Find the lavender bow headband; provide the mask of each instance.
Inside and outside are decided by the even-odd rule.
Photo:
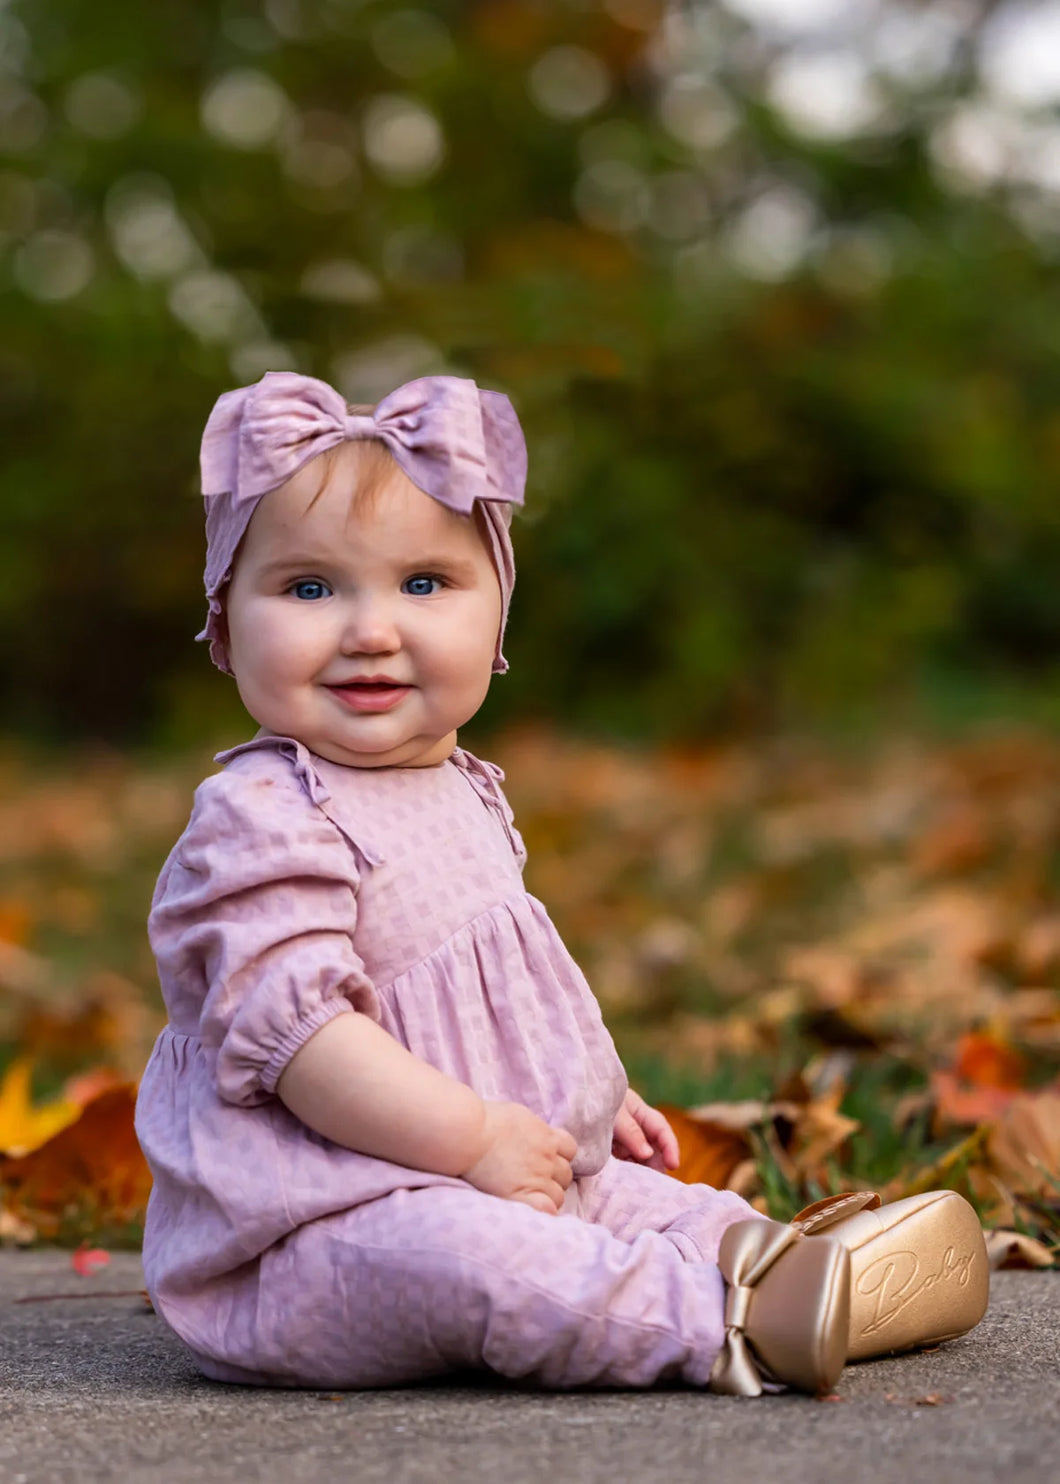
[[[515,573],[509,529],[513,505],[523,503],[527,464],[525,439],[510,400],[501,393],[479,389],[474,381],[449,376],[423,377],[405,384],[380,401],[371,414],[351,414],[340,394],[322,380],[289,372],[269,372],[256,384],[221,394],[208,420],[201,446],[202,488],[206,510],[207,557],[204,581],[209,605],[207,624],[197,638],[209,641],[211,658],[222,671],[232,673],[223,634],[220,593],[230,576],[235,552],[260,498],[286,481],[311,458],[347,440],[380,439],[415,486],[456,512],[469,516],[477,500],[484,516],[501,590],[502,614],[493,670],[501,674],[509,667],[500,650]]]

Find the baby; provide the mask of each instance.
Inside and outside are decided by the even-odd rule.
[[[456,738],[506,664],[501,648],[514,574],[509,522],[525,491],[526,445],[509,399],[453,376],[416,379],[369,409],[351,409],[329,385],[291,372],[221,396],[203,434],[209,650],[260,727],[198,788],[190,821],[160,874],[148,925],[169,1017],[140,1084],[136,1128],[154,1177],[143,1246],[150,1298],[208,1377],[227,1382],[331,1388],[380,1387],[475,1367],[550,1387],[644,1387],[668,1378],[731,1395],[831,1388],[846,1360],[939,1341],[971,1328],[986,1308],[987,1257],[974,1211],[950,1191],[884,1206],[864,1192],[823,1202],[790,1226],[766,1220],[737,1195],[672,1179],[678,1148],[667,1122],[631,1090],[589,987],[521,876],[525,853],[495,767],[462,750]]]

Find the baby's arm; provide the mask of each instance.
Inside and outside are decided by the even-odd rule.
[[[416,1057],[369,1016],[344,1013],[325,1023],[295,1053],[278,1079],[275,1092],[298,1118],[335,1143],[414,1168],[463,1177],[482,1191],[526,1203],[548,1214],[557,1214],[572,1178],[570,1163],[577,1149],[569,1132],[553,1128],[521,1104],[484,1101],[469,1087]]]

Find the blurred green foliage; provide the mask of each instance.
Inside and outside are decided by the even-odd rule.
[[[1059,231],[1048,190],[1022,178],[967,179],[945,142],[983,86],[981,32],[998,5],[970,6],[942,63],[914,75],[876,68],[877,119],[842,136],[797,127],[770,90],[789,43],[719,2],[665,7],[652,0],[416,0],[409,5],[363,0],[124,0],[11,0],[0,8],[0,692],[6,727],[32,735],[182,740],[236,716],[233,687],[189,641],[202,622],[198,437],[218,392],[288,365],[333,380],[351,400],[374,399],[410,376],[445,369],[509,391],[525,423],[532,458],[528,509],[517,530],[520,571],[507,649],[513,668],[489,702],[489,720],[541,715],[633,735],[693,737],[730,727],[810,720],[929,688],[995,682],[1048,689],[1060,666],[1060,331],[1055,309]],[[912,24],[945,7],[895,3]]]

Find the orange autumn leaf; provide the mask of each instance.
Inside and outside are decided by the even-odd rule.
[[[78,1119],[35,1150],[19,1158],[0,1158],[0,1198],[5,1209],[18,1220],[31,1223],[42,1238],[54,1238],[70,1213],[89,1213],[96,1227],[127,1224],[143,1220],[152,1181],[133,1129],[136,1084],[125,1084],[102,1093],[86,1106]]]
[[[716,1123],[690,1116],[688,1112],[675,1106],[663,1104],[658,1109],[668,1120],[678,1140],[680,1159],[678,1167],[668,1173],[685,1183],[704,1183],[716,1189],[725,1189],[736,1168],[752,1155],[752,1146],[745,1130],[722,1127]]]
[[[83,1108],[103,1092],[122,1084],[127,1080],[111,1067],[103,1065],[69,1077],[63,1086],[63,1095],[66,1100],[75,1103],[79,1108]]]
[[[1026,1069],[1023,1057],[1009,1045],[994,1036],[983,1032],[973,1031],[963,1035],[958,1039],[954,1068],[957,1078],[974,1086],[1014,1090],[1023,1086]]]
[[[1015,1090],[987,1085],[969,1085],[961,1083],[953,1071],[937,1070],[931,1074],[931,1092],[934,1103],[936,1123],[943,1128],[956,1125],[972,1127],[993,1122],[1003,1114],[1016,1095]]]
[[[1,898],[0,903],[0,941],[19,947],[25,946],[28,938],[31,919],[30,909],[27,903],[17,898]]]

